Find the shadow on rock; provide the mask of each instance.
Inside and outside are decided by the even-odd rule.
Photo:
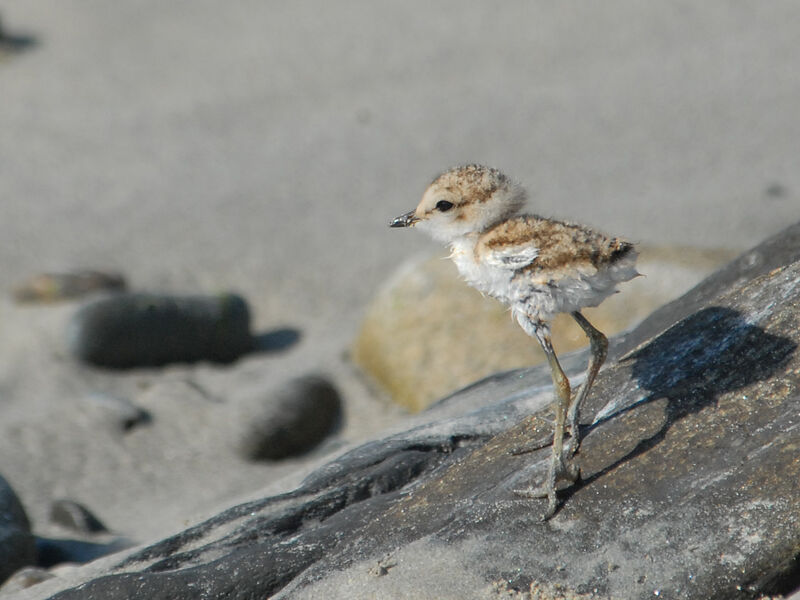
[[[59,539],[38,537],[36,543],[38,558],[38,566],[47,568],[64,563],[73,563],[82,564],[121,550],[130,547],[132,543],[122,538],[118,538],[108,542],[96,542],[73,539]]]
[[[631,374],[641,388],[650,393],[624,406],[608,406],[600,411],[590,429],[594,429],[644,405],[665,398],[663,425],[652,435],[639,441],[633,450],[582,481],[582,487],[657,445],[676,422],[711,405],[716,405],[720,396],[769,379],[789,362],[797,347],[795,342],[787,338],[771,334],[749,323],[740,312],[729,308],[713,306],[701,310],[670,328],[646,346],[622,359],[622,363],[633,361]]]
[[[2,18],[0,18],[0,55],[4,52],[10,54],[23,52],[34,47],[38,44],[38,40],[34,36],[27,34],[13,33],[4,28]]]
[[[253,353],[275,353],[287,350],[299,342],[302,333],[296,329],[287,327],[277,329],[259,334],[253,335]]]

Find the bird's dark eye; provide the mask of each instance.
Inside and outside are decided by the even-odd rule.
[[[439,200],[436,205],[436,209],[442,212],[445,212],[449,210],[454,206],[451,202],[444,200]]]

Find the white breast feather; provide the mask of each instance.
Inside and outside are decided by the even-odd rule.
[[[451,243],[451,258],[468,284],[508,305],[516,312],[521,312],[534,318],[548,321],[561,312],[572,312],[587,307],[596,306],[615,292],[616,285],[638,275],[635,267],[636,253],[632,252],[617,263],[599,271],[593,268],[575,271],[572,275],[553,281],[542,280],[538,282],[536,277],[513,279],[518,270],[532,263],[538,255],[538,248],[529,244],[482,253],[480,262],[476,260],[474,243],[470,240],[462,239]]]

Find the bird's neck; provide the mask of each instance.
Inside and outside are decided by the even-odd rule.
[[[476,245],[480,236],[481,232],[470,232],[470,233],[456,237],[450,240],[449,244],[448,244],[453,255],[455,255],[466,252],[472,252]]]

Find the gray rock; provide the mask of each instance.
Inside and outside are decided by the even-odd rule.
[[[582,416],[584,441],[577,456],[581,469],[581,482],[561,493],[562,507],[550,521],[541,522],[546,502],[519,498],[513,491],[545,476],[550,450],[546,447],[519,457],[510,451],[533,439],[548,443],[551,391],[542,368],[493,376],[450,397],[414,420],[414,428],[352,449],[310,475],[295,491],[237,506],[179,534],[132,553],[80,587],[57,593],[59,600],[86,598],[352,598],[357,597],[472,598],[497,597],[498,590],[556,589],[566,597],[729,599],[792,592],[798,581],[800,446],[800,261],[739,278],[718,273],[716,288],[703,285],[628,337],[626,350],[601,372]],[[771,239],[774,251],[790,257],[798,244],[792,228],[783,242]]]
[[[320,376],[303,376],[289,381],[264,396],[260,395],[251,398],[239,408],[243,415],[244,424],[239,445],[240,453],[249,460],[276,460],[302,454],[311,450],[337,429],[342,417],[341,399],[335,387],[326,379]]]
[[[219,362],[231,362],[252,349],[253,341],[249,329],[250,318],[248,306],[243,298],[233,294],[214,296],[174,296],[137,293],[116,295],[86,304],[75,314],[68,331],[68,344],[73,354],[82,361],[103,367],[124,368],[142,366],[157,366],[175,362],[193,362],[204,360]]]
[[[27,516],[16,494],[6,480],[0,475],[0,583],[5,580],[19,568],[36,564],[36,555],[34,539]]]

